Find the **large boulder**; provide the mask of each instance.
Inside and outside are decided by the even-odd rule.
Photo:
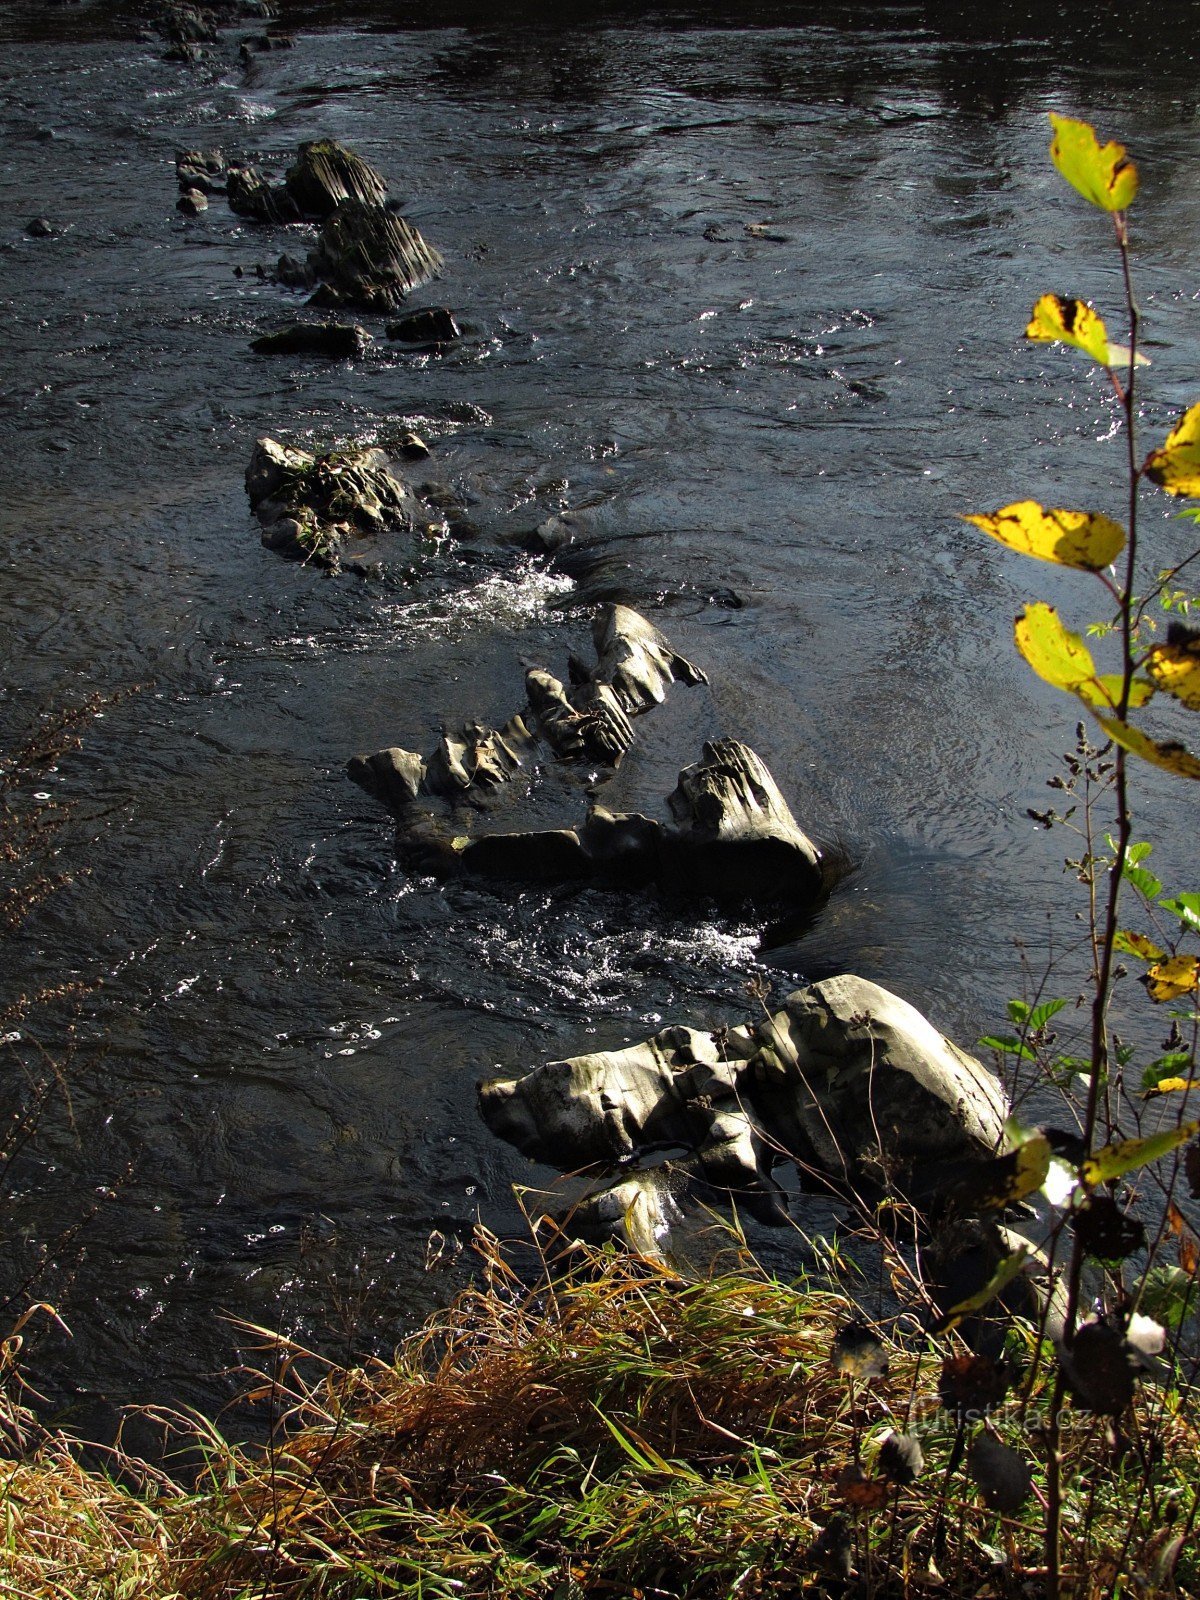
[[[286,174],[285,187],[303,214],[317,219],[326,217],[340,205],[349,200],[376,207],[384,206],[388,196],[387,185],[381,174],[355,152],[334,139],[323,139],[300,144],[296,160]]]
[[[613,812],[593,801],[580,824],[552,829],[475,833],[427,827],[427,815],[413,810],[412,802],[424,792],[465,794],[468,788],[507,781],[528,760],[531,744],[524,720],[516,717],[500,734],[486,728],[447,737],[426,767],[414,753],[394,749],[350,762],[348,775],[396,812],[401,853],[417,869],[444,876],[461,874],[523,883],[588,882],[631,888],[659,885],[673,896],[714,901],[724,907],[793,915],[811,910],[827,893],[833,873],[821,853],[796,822],[764,764],[749,747],[729,739],[705,745],[703,760],[680,773],[680,786],[669,799],[679,820],[668,824],[636,812]],[[534,707],[533,722],[560,758],[615,763],[629,743],[615,738],[616,716],[629,728],[612,690],[606,712],[569,743],[559,722],[541,720],[545,707]]]
[[[493,1079],[480,1085],[480,1110],[489,1128],[526,1154],[561,1170],[620,1169],[623,1179],[663,1148],[683,1148],[682,1169],[767,1219],[778,1215],[781,1202],[771,1171],[781,1160],[793,1163],[802,1178],[852,1193],[892,1191],[920,1199],[936,1188],[941,1176],[990,1159],[1003,1143],[1006,1102],[999,1082],[987,1068],[952,1043],[906,1001],[863,978],[845,974],[797,991],[759,1022],[711,1031],[674,1026],[635,1046],[549,1062],[514,1080]]]

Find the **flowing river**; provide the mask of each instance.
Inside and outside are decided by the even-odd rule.
[[[1023,981],[1017,935],[1033,972],[1078,940],[1067,837],[1029,822],[1074,735],[1071,704],[1032,678],[1011,647],[1011,619],[1026,598],[1052,599],[1076,627],[1104,610],[1097,584],[1008,554],[957,517],[1027,496],[1121,513],[1117,405],[1100,371],[1020,334],[1042,291],[1090,296],[1119,324],[1119,270],[1106,224],[1049,167],[1047,109],[1088,117],[1134,152],[1144,175],[1133,228],[1149,344],[1146,427],[1158,432],[1200,391],[1199,190],[1192,8],[1168,3],[1093,30],[1052,8],[1000,7],[986,27],[918,6],[750,8],[734,27],[723,9],[507,11],[284,7],[295,48],[239,58],[240,23],[194,65],[175,65],[121,8],[0,4],[3,538],[1,736],[10,744],[36,714],[94,691],[123,692],[41,790],[75,806],[68,865],[89,873],[39,907],[9,949],[4,996],[75,977],[90,984],[65,1074],[11,1200],[9,1293],[40,1249],[58,1261],[71,1337],[47,1340],[37,1376],[76,1427],[103,1428],[126,1401],[218,1403],[240,1339],[220,1313],[293,1330],[325,1349],[387,1348],[464,1274],[450,1255],[478,1218],[501,1233],[520,1225],[511,1185],[549,1181],[483,1130],[473,1100],[481,1074],[642,1037],[670,1020],[707,1025],[750,1016],[749,979],[787,986],[849,969],[896,989],[965,1046],[998,1026]],[[347,757],[394,743],[428,751],[443,723],[504,719],[522,703],[523,661],[556,669],[585,644],[597,597],[629,599],[711,678],[643,721],[616,799],[654,811],[707,737],[743,738],[766,760],[802,825],[853,863],[824,910],[798,935],[761,949],[762,927],[628,893],[435,884],[398,868],[387,816],[344,778]],[[356,363],[250,355],[249,340],[294,318],[301,299],[255,275],[312,232],[248,224],[218,197],[194,220],[176,213],[175,149],[212,145],[281,174],[301,140],[328,135],[372,161],[447,267],[412,303],[451,305],[469,336],[440,355],[406,353],[382,338]],[[433,446],[416,475],[451,486],[481,529],[481,542],[407,581],[327,576],[262,550],[241,481],[256,436],[320,445],[388,440],[411,426]],[[1194,797],[1164,775],[1145,773],[1143,813],[1168,882],[1194,888]],[[601,555],[583,577],[515,553],[507,533],[577,511]],[[1187,529],[1156,501],[1145,520],[1163,566],[1186,549]],[[532,797],[543,826],[573,817],[551,775]],[[63,1037],[35,1014],[28,1030],[61,1055]]]

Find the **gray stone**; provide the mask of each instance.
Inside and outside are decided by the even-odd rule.
[[[845,974],[794,992],[772,1017],[714,1032],[674,1026],[635,1046],[550,1062],[513,1081],[494,1079],[480,1085],[480,1110],[489,1128],[527,1155],[563,1170],[628,1168],[667,1146],[685,1149],[681,1168],[698,1181],[736,1194],[739,1203],[767,1218],[779,1215],[780,1201],[771,1171],[782,1159],[794,1163],[803,1178],[857,1194],[873,1188],[926,1192],[939,1171],[989,1159],[1002,1144],[1006,1104],[999,1082],[982,1064],[955,1046],[906,1001],[864,979]]]
[[[323,139],[300,144],[296,160],[286,173],[285,188],[303,215],[319,219],[326,217],[346,201],[354,201],[373,208],[383,207],[388,193],[386,181],[371,165],[337,140]]]
[[[436,347],[455,340],[461,336],[461,331],[451,311],[444,307],[430,307],[413,311],[386,326],[386,335],[389,340],[427,347]]]
[[[319,243],[308,259],[321,283],[313,302],[329,306],[355,306],[378,312],[394,311],[412,289],[440,273],[444,260],[405,218],[380,206],[349,198],[329,213],[322,223]]]

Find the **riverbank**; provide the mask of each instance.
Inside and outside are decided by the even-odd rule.
[[[0,1577],[6,1593],[48,1600],[196,1600],[411,1597],[479,1600],[625,1596],[680,1600],[741,1596],[1021,1596],[1042,1593],[1043,1468],[1038,1449],[1049,1367],[1036,1365],[1036,1336],[1014,1326],[1003,1364],[968,1354],[954,1336],[877,1338],[843,1289],[773,1281],[732,1245],[727,1271],[694,1283],[619,1252],[555,1259],[481,1238],[475,1284],[403,1344],[393,1360],[345,1370],[264,1332],[246,1392],[275,1422],[270,1446],[251,1450],[228,1443],[215,1421],[182,1414],[169,1419],[177,1447],[203,1466],[189,1484],[114,1453],[107,1463],[134,1491],[80,1462],[76,1448],[56,1434],[21,1461],[13,1457],[14,1408],[8,1401],[8,1458],[0,1467]],[[1147,1390],[1120,1425],[1077,1408],[1066,1413],[1066,1571],[1075,1596],[1196,1594],[1200,1567],[1186,1540],[1198,1439],[1171,1389]]]

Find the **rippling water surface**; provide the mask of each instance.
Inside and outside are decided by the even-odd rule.
[[[29,922],[7,984],[103,978],[83,1014],[70,1076],[72,1117],[52,1116],[19,1208],[26,1247],[49,1246],[94,1202],[76,1243],[74,1342],[53,1350],[54,1397],[92,1421],[128,1398],[211,1401],[237,1342],[217,1310],[338,1342],[370,1301],[370,1337],[386,1346],[453,1278],[423,1273],[427,1238],[514,1225],[513,1182],[545,1178],[485,1135],[472,1093],[480,1073],[642,1036],[662,1023],[747,1015],[746,980],[763,970],[776,985],[850,969],[894,987],[966,1044],[994,1026],[1022,979],[1011,936],[1022,931],[1040,964],[1064,846],[1028,824],[1074,719],[1012,656],[1010,618],[1025,597],[1042,594],[1088,616],[1082,581],[1008,557],[955,517],[1032,493],[1061,504],[1118,480],[1115,403],[1098,374],[1018,337],[1038,292],[1083,292],[1116,311],[1118,284],[1102,221],[1055,180],[1046,157],[1048,107],[1090,116],[1135,149],[1145,177],[1135,221],[1158,425],[1195,396],[1200,327],[1194,65],[1169,38],[1131,52],[1116,34],[1062,40],[1034,13],[994,38],[966,37],[917,8],[765,13],[748,26],[713,26],[701,12],[556,27],[517,11],[507,25],[398,27],[366,13],[295,11],[296,47],[240,64],[236,29],[195,68],[171,66],[121,13],[0,5],[3,541],[4,736],[82,691],[130,689],[47,786],[78,806],[73,845],[91,871]],[[616,799],[654,807],[707,736],[742,737],[764,756],[804,825],[856,864],[804,937],[761,953],[757,928],[623,894],[435,885],[398,869],[385,817],[342,776],[347,756],[391,744],[430,748],[443,721],[504,718],[521,703],[524,659],[561,670],[602,594],[637,603],[712,680],[646,721]],[[410,217],[447,258],[444,282],[414,299],[452,304],[471,336],[442,356],[404,354],[382,339],[355,365],[250,356],[248,340],[291,319],[299,303],[253,270],[306,247],[304,229],[263,230],[232,215],[220,197],[195,221],[175,213],[174,149],[209,145],[280,170],[302,138],[345,139],[386,173]],[[476,549],[440,557],[411,581],[332,579],[261,550],[240,481],[254,439],[382,441],[415,424],[435,448],[418,474],[454,488],[482,530]],[[598,555],[586,572],[556,573],[504,540],[564,508],[581,513]],[[1147,808],[1168,868],[1186,874],[1195,835],[1178,793],[1149,778]],[[541,821],[564,818],[565,791],[547,778],[532,799]],[[1166,562],[1185,536],[1157,506],[1148,521]],[[56,225],[49,240],[23,234],[35,214]]]

